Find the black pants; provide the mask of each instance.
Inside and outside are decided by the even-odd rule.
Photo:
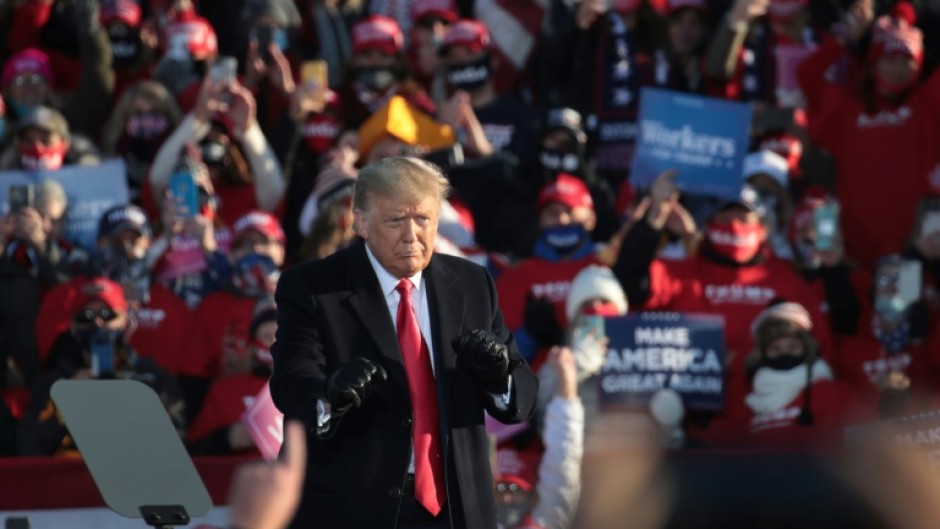
[[[409,474],[406,479],[403,491],[402,500],[398,518],[397,529],[451,529],[450,519],[448,505],[444,505],[440,513],[436,516],[432,516],[416,499],[414,495],[414,476]]]

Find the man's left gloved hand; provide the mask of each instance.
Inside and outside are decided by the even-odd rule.
[[[511,372],[520,361],[510,359],[507,346],[498,339],[493,333],[479,329],[466,332],[451,343],[458,355],[457,363],[459,367],[469,373],[477,382],[482,389],[490,394],[501,395],[509,392],[509,377]]]

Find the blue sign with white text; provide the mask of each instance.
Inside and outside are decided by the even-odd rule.
[[[600,404],[605,407],[616,406],[645,406],[652,395],[661,389],[671,389],[680,394],[687,409],[719,411],[723,408],[725,361],[724,319],[720,316],[697,314],[663,313],[653,312],[605,319],[606,334],[609,341],[607,356],[599,377]]]
[[[639,129],[631,175],[632,184],[638,188],[649,187],[660,174],[668,170],[677,170],[676,183],[683,192],[728,198],[738,196],[743,180],[743,162],[748,150],[751,107],[747,104],[645,87],[641,92],[638,123]]]
[[[122,160],[109,160],[96,165],[67,165],[58,170],[33,172],[17,170],[0,171],[0,213],[7,214],[9,209],[7,194],[10,185],[37,184],[49,178],[61,184],[68,198],[64,236],[67,240],[88,250],[94,249],[99,219],[106,210],[115,205],[129,203],[129,194],[124,163]]]

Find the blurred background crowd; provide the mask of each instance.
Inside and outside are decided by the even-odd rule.
[[[0,0],[0,184],[7,188],[0,229],[0,455],[62,455],[76,450],[48,394],[56,379],[133,378],[154,387],[193,455],[250,453],[255,446],[240,417],[269,378],[277,315],[272,296],[281,269],[331,254],[355,240],[351,199],[358,168],[386,156],[421,156],[443,167],[455,190],[442,212],[436,250],[486,265],[496,281],[504,318],[542,382],[539,415],[524,428],[495,429],[497,490],[506,527],[568,527],[577,504],[584,435],[602,415],[595,388],[608,350],[605,339],[572,341],[573,329],[583,317],[659,311],[723,315],[726,347],[723,412],[686,411],[675,392],[659,392],[623,431],[671,448],[835,448],[846,425],[937,409],[940,372],[940,1],[804,0]],[[646,86],[748,103],[754,109],[739,198],[685,194],[667,171],[646,189],[630,184],[640,96]],[[98,211],[92,244],[70,239],[66,224],[84,207],[54,175],[77,167],[89,172],[112,159],[120,160],[122,200]],[[4,184],[4,174],[42,174],[30,184]],[[835,225],[821,232],[819,219],[838,207]]]

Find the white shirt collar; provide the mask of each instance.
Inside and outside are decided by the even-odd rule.
[[[368,245],[369,244],[365,244],[367,255],[371,265],[377,276],[383,295],[387,297],[395,291],[400,281],[383,267],[377,260]],[[414,291],[420,292],[421,288],[422,271],[418,271],[416,274],[408,278],[414,286]]]

